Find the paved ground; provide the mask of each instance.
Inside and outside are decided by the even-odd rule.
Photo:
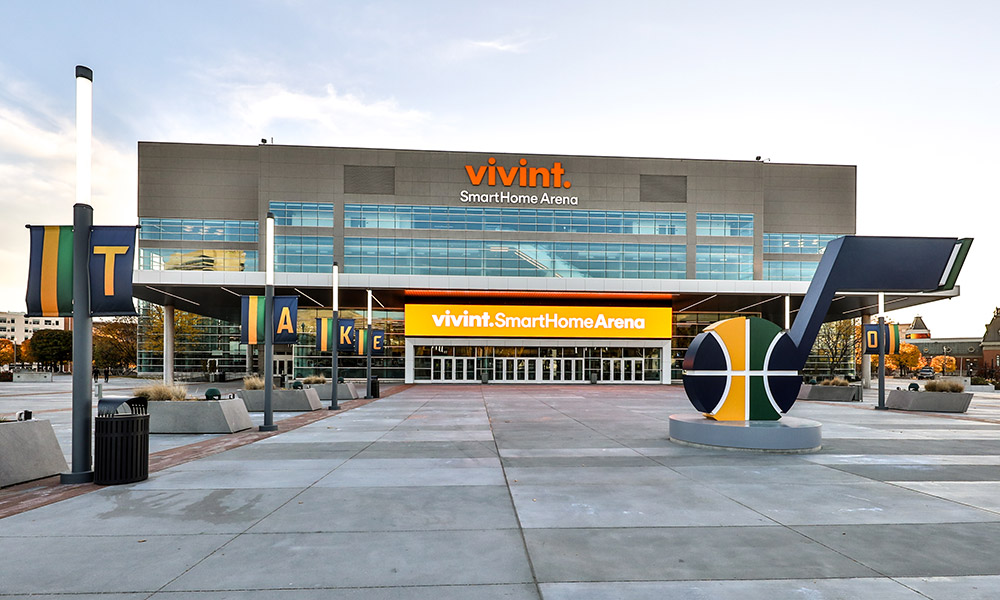
[[[824,448],[813,455],[763,455],[677,446],[668,440],[667,416],[692,410],[677,386],[414,386],[387,398],[242,447],[157,472],[143,483],[106,488],[0,520],[0,597],[85,598],[114,593],[120,598],[298,598],[550,599],[662,598],[779,599],[879,598],[994,599],[1000,593],[1000,395],[978,393],[968,414],[961,417],[872,411],[870,392],[864,405],[798,402],[791,414],[824,423]]]

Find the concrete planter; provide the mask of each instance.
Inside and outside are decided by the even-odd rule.
[[[862,399],[862,388],[859,386],[833,386],[811,385],[802,385],[796,399],[801,400],[823,401],[846,402],[860,402]]]
[[[22,371],[15,371],[13,374],[13,382],[35,383],[38,382],[53,382],[53,374],[50,372]]]
[[[150,416],[150,433],[161,434],[232,433],[249,429],[253,426],[245,403],[239,397],[230,399],[185,401],[156,401],[148,403],[148,412]]]
[[[920,391],[892,390],[886,399],[886,407],[891,409],[911,411],[945,412],[962,413],[966,412],[974,394],[967,393],[933,392]]]
[[[69,471],[69,468],[58,442],[50,422],[46,420],[30,420],[14,422],[0,422],[0,488]]]
[[[353,383],[339,383],[337,400],[357,399],[359,396]],[[321,400],[329,400],[331,396],[332,381],[321,384],[306,384],[307,388],[316,390]]]
[[[323,407],[316,389],[311,388],[298,390],[272,390],[272,411],[283,412],[310,411],[322,409]],[[238,393],[245,403],[247,410],[251,412],[264,412],[264,390],[239,390]]]

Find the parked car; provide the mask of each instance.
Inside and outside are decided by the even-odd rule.
[[[932,367],[926,366],[917,371],[917,379],[934,379],[935,373]]]

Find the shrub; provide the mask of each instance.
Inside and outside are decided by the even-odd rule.
[[[0,372],[0,382],[13,382],[13,373],[11,372]]]
[[[133,390],[133,396],[144,398],[148,401],[180,401],[187,400],[187,390],[185,386],[177,385],[154,384]]]
[[[925,386],[925,391],[959,393],[964,391],[964,386],[960,381],[950,380],[934,380],[926,382]]]
[[[249,390],[264,390],[264,379],[258,376],[248,376],[250,377],[245,377],[243,381],[244,385],[244,389]]]
[[[971,378],[971,385],[988,385],[991,383],[987,379],[983,377],[976,376]]]
[[[312,375],[304,378],[303,383],[308,384],[322,384],[326,383],[326,378],[322,375]]]
[[[820,382],[819,385],[828,386],[847,386],[850,384],[847,380],[837,377],[833,379],[826,379]]]

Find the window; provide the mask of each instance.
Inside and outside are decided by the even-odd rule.
[[[140,270],[182,270],[205,271],[257,271],[257,251],[218,248],[194,250],[186,249],[152,248],[140,248],[139,266]]]
[[[418,229],[481,231],[610,233],[658,235],[686,235],[686,213],[680,212],[565,210],[463,206],[456,207],[346,204],[344,208],[345,227],[350,228]]]
[[[275,215],[275,226],[322,227],[334,227],[334,207],[333,203],[271,202],[268,209]]]
[[[311,236],[275,235],[275,271],[282,272],[328,273],[332,271],[333,259],[333,238],[329,236]]]
[[[685,245],[681,244],[642,244],[513,241],[347,237],[344,242],[345,273],[362,273],[476,276],[516,276],[584,278],[684,279],[686,275]]]
[[[771,261],[765,260],[763,263],[763,280],[770,280],[795,281],[808,281],[812,279],[819,262],[789,261]]]
[[[258,223],[254,221],[193,219],[151,219],[145,218],[140,220],[139,240],[178,240],[258,243]]]
[[[696,248],[696,279],[733,280],[753,280],[753,246],[702,245],[698,244]]]
[[[811,234],[783,233],[764,233],[763,238],[763,253],[798,254],[822,254],[830,241],[843,236],[837,235]]]
[[[753,214],[696,213],[696,232],[698,236],[749,237],[753,237]]]

